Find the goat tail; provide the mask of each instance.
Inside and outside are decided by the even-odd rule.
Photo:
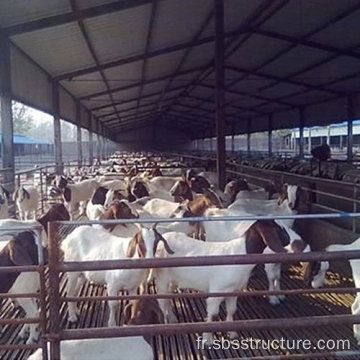
[[[340,251],[355,250],[359,250],[360,248],[360,238],[357,239],[349,244],[333,244],[327,247],[326,250],[327,251]]]

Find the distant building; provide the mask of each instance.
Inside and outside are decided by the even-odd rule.
[[[37,139],[31,138],[25,135],[15,133],[13,136],[14,148],[14,155],[17,156],[37,154],[51,154],[53,151],[53,144],[48,141],[44,140]],[[0,145],[2,141],[1,132],[0,135]],[[1,146],[0,148],[0,156],[1,154]]]
[[[304,128],[304,145],[305,151],[310,152],[311,149],[323,143],[329,144],[331,148],[341,151],[347,148],[347,123],[342,123],[340,124],[334,124],[327,126],[320,126],[308,128]],[[353,148],[360,148],[360,121],[353,121]],[[298,128],[292,130],[291,135],[291,149],[298,149],[299,145],[299,140],[300,134]]]

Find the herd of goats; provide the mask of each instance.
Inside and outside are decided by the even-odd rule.
[[[302,175],[322,178],[353,183],[360,183],[360,172],[356,163],[357,162],[336,161],[332,161],[331,158],[330,148],[326,143],[313,149],[311,159],[302,159],[295,157],[288,158],[276,157],[258,159],[260,158],[235,159],[235,163],[242,165],[254,167],[262,169],[281,171]]]
[[[133,219],[135,223],[121,223],[107,222],[94,225],[79,225],[63,239],[60,245],[64,261],[74,262],[128,259],[234,255],[289,252],[309,252],[312,248],[293,229],[294,220],[208,221],[200,222],[192,221],[193,217],[216,217],[250,215],[289,215],[297,213],[303,193],[301,186],[269,183],[265,189],[255,188],[243,180],[233,179],[227,183],[223,191],[218,187],[216,174],[192,167],[191,164],[181,164],[173,159],[165,159],[133,154],[115,154],[96,168],[90,167],[77,170],[72,174],[61,175],[48,174],[46,179],[52,200],[46,213],[40,217],[36,217],[40,199],[40,194],[36,186],[20,185],[12,195],[17,207],[19,219],[9,219],[7,202],[10,195],[0,186],[0,225],[1,237],[8,237],[1,243],[0,266],[37,265],[38,261],[37,240],[42,242],[44,257],[47,261],[48,231],[48,222],[62,220],[102,220]],[[66,292],[69,297],[77,296],[85,281],[105,286],[109,296],[116,296],[119,291],[126,291],[131,295],[146,292],[148,282],[155,282],[157,293],[166,294],[178,289],[191,289],[206,292],[236,292],[246,288],[255,263],[229,266],[213,266],[187,267],[71,272],[67,273]],[[130,359],[136,347],[138,360],[154,359],[150,338],[141,336],[123,338],[68,340],[61,343],[62,359],[76,359],[85,352],[88,359],[99,359],[106,348],[106,360]],[[159,323],[178,322],[169,299],[144,299],[130,301],[123,310],[125,324],[136,325]],[[40,289],[38,274],[29,272],[9,273],[0,272],[0,293],[34,293]],[[233,321],[237,300],[236,296],[206,298],[207,321],[211,322],[218,314],[221,302],[225,300],[226,310],[226,321]],[[323,286],[329,262],[313,262],[305,264],[304,282],[315,288]],[[265,264],[265,270],[270,290],[280,290],[281,264]],[[17,298],[14,302],[24,309],[27,317],[38,317],[38,306],[34,298]],[[27,339],[28,344],[35,342],[39,339],[38,324],[25,324],[19,335]],[[360,288],[360,260],[350,260],[355,286]],[[75,302],[68,302],[68,322],[78,322],[79,311]],[[360,238],[349,245],[331,245],[327,251],[360,249]],[[115,314],[118,301],[110,299],[108,326],[117,326]],[[269,302],[273,305],[279,305],[285,298],[281,295],[270,295]],[[360,296],[357,296],[352,307],[352,314],[360,314]],[[149,226],[136,224],[136,219],[155,219]],[[42,353],[40,348],[28,358],[32,360],[42,360]],[[205,344],[212,344],[213,333],[203,333]],[[354,335],[360,344],[360,325],[354,325]],[[162,218],[173,218],[174,222],[166,223],[155,220]],[[232,330],[227,336],[234,338],[240,335]],[[187,217],[189,221],[176,221]],[[8,231],[16,227],[17,233]],[[42,230],[27,230],[36,227]]]

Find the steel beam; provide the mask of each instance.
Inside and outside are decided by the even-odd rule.
[[[347,98],[347,160],[351,160],[353,156],[353,127],[354,111],[353,98],[349,96]]]
[[[52,105],[53,109],[54,129],[54,148],[55,156],[56,174],[62,174],[63,172],[62,148],[61,137],[60,111],[59,94],[59,83],[55,81],[52,84]]]
[[[81,124],[81,106],[79,101],[77,101],[76,104],[76,113],[77,133],[77,154],[78,164],[78,168],[81,168],[82,166],[82,143]]]
[[[258,28],[253,30],[254,33],[267,37],[288,42],[296,45],[302,45],[316,49],[336,54],[338,56],[345,56],[354,58],[358,60],[360,59],[360,54],[346,49],[342,49],[314,41],[299,37],[294,37],[284,34],[277,33],[273,31],[261,29]]]
[[[90,166],[93,165],[93,128],[92,115],[89,111],[88,114],[88,126],[89,142],[88,146],[89,150],[89,164]]]
[[[216,138],[217,150],[216,154],[217,164],[218,186],[222,191],[224,189],[226,182],[226,158],[225,135],[225,83],[224,76],[225,78],[224,61],[224,5],[223,0],[214,0],[215,10],[215,61],[216,105]]]
[[[142,82],[138,82],[123,86],[119,87],[111,88],[110,91],[112,93],[124,91],[141,86],[141,84],[145,85],[167,80],[174,77],[181,76],[193,73],[194,72],[201,71],[205,69],[205,66],[198,66],[200,67],[193,68],[179,72],[176,74],[166,75],[146,80]],[[82,100],[88,100],[95,97],[106,95],[109,94],[107,90],[103,91],[102,91],[81,96],[77,99]],[[75,81],[76,83],[76,80],[68,80],[71,81]]]
[[[242,24],[240,24],[236,30],[239,30],[247,28],[254,22],[256,21],[261,24],[264,20],[263,14],[272,7],[273,3],[272,1],[264,1],[244,20]],[[180,101],[181,101],[182,97],[190,92],[205,79],[207,78],[209,74],[213,71],[214,63],[212,58],[206,65],[206,69],[192,80],[185,89],[174,102],[167,107],[167,111],[174,105]],[[236,42],[237,38],[235,37],[228,41],[225,47],[226,48],[225,59],[231,56],[234,50],[238,48],[238,44],[232,49],[230,49],[232,45]],[[276,5],[274,9],[270,11],[271,15],[267,14],[266,19],[271,16],[282,8],[289,0],[286,0]]]
[[[317,33],[322,31],[330,26],[352,14],[360,9],[360,4],[356,3],[355,5],[347,9],[342,13],[335,16],[325,23],[314,29],[297,40],[306,39]],[[297,46],[297,42],[289,44],[291,45],[281,50],[254,69],[256,71],[261,69],[275,61],[293,49]],[[292,78],[298,75],[303,72],[307,71],[314,67],[328,62],[337,57],[337,55],[335,54],[324,60],[321,60],[315,64],[311,65],[311,66],[296,72],[295,74],[289,74],[287,78]],[[276,82],[269,85],[259,88],[259,92],[265,90],[277,84]],[[241,78],[242,81],[247,75]]]
[[[305,114],[305,109],[302,105],[300,108],[299,106],[299,156],[300,158],[304,158],[304,132]]]
[[[78,20],[78,25],[80,29],[80,31],[85,41],[87,47],[93,59],[95,64],[100,67],[100,63],[99,60],[95,51],[95,49],[88,34],[83,20]],[[109,93],[109,97],[112,103],[113,104],[114,103],[114,99],[112,93],[110,93],[110,87],[104,72],[101,69],[99,72],[107,90]],[[70,2],[72,9],[76,15],[79,11],[76,1],[77,0],[70,0]],[[112,105],[116,114],[120,121],[120,117],[118,113],[115,105]]]
[[[62,25],[72,22],[103,15],[114,12],[124,10],[143,5],[145,5],[152,2],[152,0],[125,0],[121,1],[116,1],[106,4],[92,7],[80,10],[76,13],[70,12],[24,23],[11,26],[1,29],[1,32],[6,35],[11,36],[27,32],[30,32],[45,29],[51,27]]]
[[[189,47],[184,53],[177,67],[172,75],[169,79],[164,89],[164,90],[158,100],[158,107],[163,99],[163,98],[166,93],[171,85],[173,80],[177,75],[180,71],[180,70],[184,65],[190,54],[192,50],[192,47]],[[204,21],[201,25],[199,29],[195,34],[192,40],[193,41],[194,41],[198,40],[205,29],[206,29],[214,15],[214,11],[212,9],[211,11]],[[208,69],[207,65],[200,71],[204,71]]]
[[[104,105],[99,106],[94,108],[91,108],[90,111],[95,111],[103,109],[110,107],[114,105],[120,105],[131,102],[135,101],[139,98],[138,97],[134,97],[129,99],[118,101],[112,104],[112,103]],[[159,95],[163,94],[162,93],[162,91],[159,91],[145,95],[144,95],[140,98],[143,99]],[[175,87],[169,90],[168,93],[175,91],[184,89],[187,86],[182,86]]]
[[[251,156],[251,122],[250,118],[247,122],[247,155],[250,156]]]
[[[13,133],[12,104],[11,73],[11,68],[10,45],[9,40],[5,37],[0,37],[0,104],[1,136],[1,149],[2,167],[9,170],[4,173],[4,182],[8,191],[13,191],[15,186],[15,181],[14,177],[15,167]]]
[[[251,75],[260,77],[269,80],[273,80],[277,82],[289,84],[301,87],[301,88],[305,87],[312,90],[327,92],[331,94],[340,95],[338,96],[343,96],[344,94],[343,92],[325,88],[321,85],[315,85],[309,84],[303,81],[294,80],[288,77],[285,78],[274,75],[266,74],[261,72],[237,67],[229,65],[226,68],[235,72],[239,72],[247,75]]]
[[[209,36],[197,40],[178,44],[155,50],[150,51],[146,54],[141,54],[132,56],[127,58],[116,60],[98,65],[61,74],[53,78],[58,81],[68,79],[111,68],[127,64],[146,59],[148,59],[159,56],[188,49],[190,47],[199,46],[207,43],[214,42],[215,38],[214,36]],[[247,32],[249,28],[246,26],[240,26],[237,30],[231,31],[224,33],[224,37],[228,38],[232,37],[236,37]]]
[[[235,125],[232,125],[232,129],[231,142],[231,155],[233,156],[235,152]]]
[[[272,154],[272,140],[273,122],[273,114],[270,114],[268,118],[268,153],[270,157]]]
[[[147,56],[149,52],[150,47],[153,35],[154,24],[157,10],[158,2],[158,0],[153,0],[151,13],[149,21],[147,37],[145,47],[145,57],[143,61],[141,72],[141,78],[139,91],[138,96],[136,113],[136,117],[137,117],[141,100],[140,100],[143,93],[144,83],[146,76],[148,64],[148,60]]]

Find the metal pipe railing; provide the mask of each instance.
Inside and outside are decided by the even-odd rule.
[[[331,315],[329,316],[320,316],[292,318],[282,318],[281,321],[274,321],[273,319],[237,320],[230,322],[223,321],[221,322],[205,322],[191,323],[169,324],[159,324],[132,326],[109,328],[81,329],[64,330],[60,331],[59,336],[60,340],[80,339],[95,338],[116,337],[120,336],[123,337],[145,335],[174,335],[188,333],[228,331],[232,331],[241,329],[241,331],[252,330],[262,330],[265,328],[268,330],[282,329],[319,327],[332,325],[360,323],[360,315]]]
[[[298,214],[276,215],[243,215],[215,217],[202,217],[198,216],[183,218],[149,218],[104,220],[92,220],[70,221],[59,221],[53,222],[62,225],[74,225],[78,226],[85,225],[91,225],[120,224],[130,224],[134,223],[143,224],[166,223],[177,222],[198,222],[207,221],[211,222],[224,221],[242,221],[265,220],[310,219],[323,219],[346,218],[356,218],[360,217],[360,213],[356,213],[338,212],[339,213],[321,214]]]
[[[187,293],[183,292],[179,293],[163,294],[158,294],[126,295],[108,296],[110,295],[98,296],[83,296],[61,297],[61,301],[66,302],[96,301],[124,300],[149,299],[168,299],[191,298],[206,298],[227,297],[234,296],[242,298],[243,297],[259,297],[263,296],[286,295],[294,296],[295,295],[306,295],[332,293],[334,294],[347,293],[352,294],[360,292],[360,288],[322,288],[314,289],[310,288],[308,289],[303,289],[281,290],[274,291],[264,290],[239,291],[233,292],[195,292]]]
[[[57,266],[57,270],[67,272],[80,271],[126,269],[164,268],[171,267],[202,266],[237,265],[254,264],[277,263],[322,261],[326,261],[344,259],[360,259],[360,250],[354,250],[350,251],[324,252],[294,253],[257,254],[236,255],[206,256],[180,257],[143,259],[115,260],[106,260],[75,262],[65,262]]]

